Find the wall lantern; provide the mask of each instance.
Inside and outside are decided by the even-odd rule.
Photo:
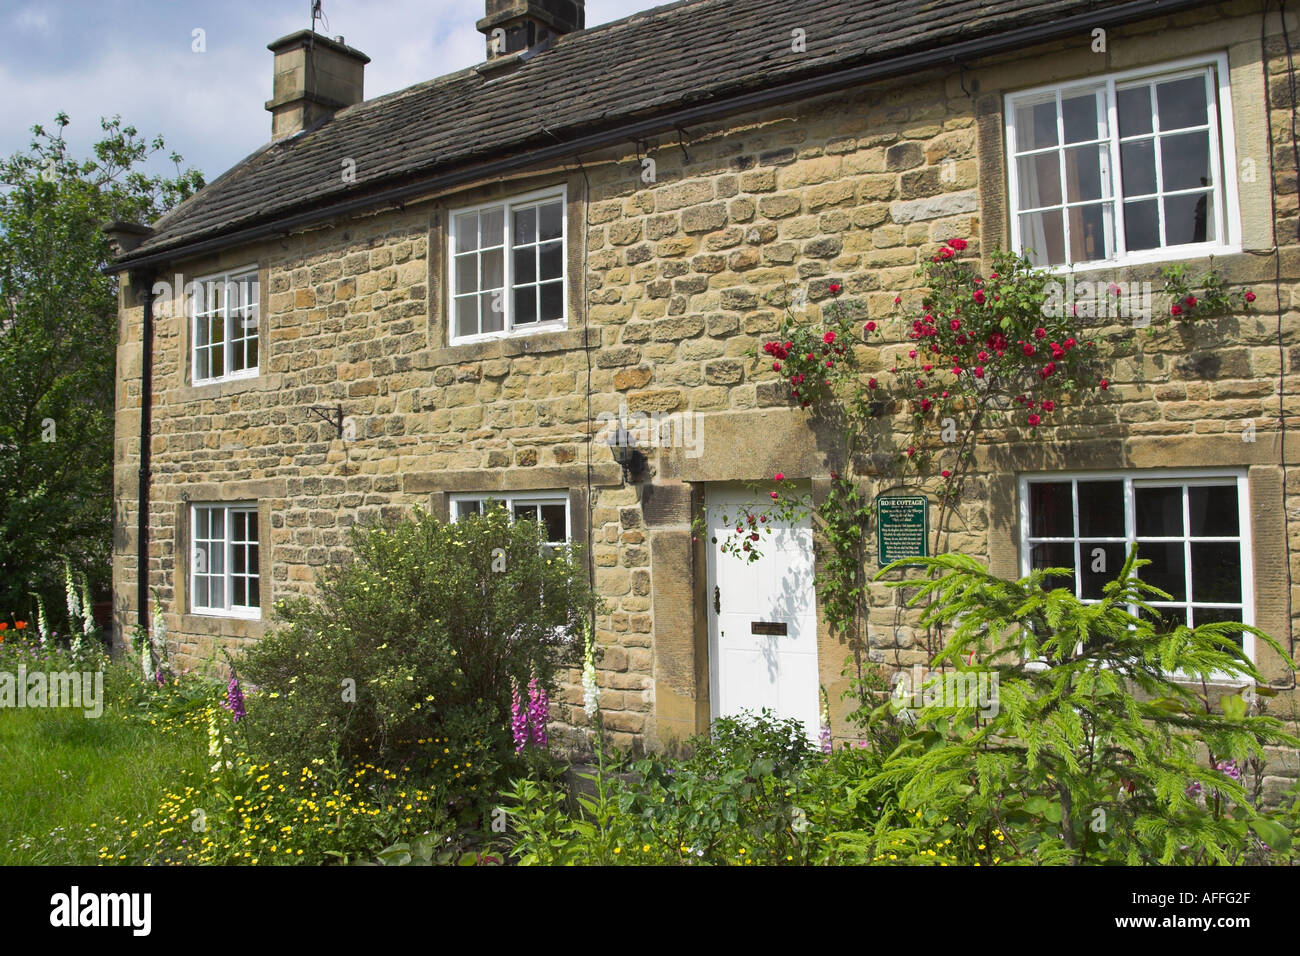
[[[616,431],[612,434],[607,443],[610,447],[613,458],[621,467],[623,472],[623,480],[625,484],[635,481],[636,477],[643,472],[647,462],[645,455],[636,446],[635,438],[623,427],[621,421]]]

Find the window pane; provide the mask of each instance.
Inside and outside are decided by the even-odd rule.
[[[1106,258],[1111,254],[1106,235],[1114,233],[1110,227],[1111,207],[1109,203],[1069,208],[1071,261],[1079,262]]]
[[[515,325],[537,322],[537,294],[535,285],[523,288],[514,290],[514,310],[513,321]]]
[[[1065,263],[1065,246],[1061,210],[1052,211],[1027,214],[1020,217],[1021,229],[1021,243],[1027,256],[1033,264],[1041,266]]]
[[[238,511],[231,511],[231,541],[245,541],[246,516],[246,512]]]
[[[1139,542],[1138,557],[1153,562],[1138,569],[1138,576],[1145,582],[1166,592],[1176,601],[1186,600],[1185,560],[1182,542]]]
[[[481,254],[481,267],[482,279],[480,289],[489,290],[504,287],[504,276],[503,251],[499,249]]]
[[[1165,227],[1165,240],[1167,245],[1175,245],[1211,241],[1215,238],[1212,218],[1209,214],[1209,197],[1207,193],[1168,197],[1164,201]]]
[[[1241,602],[1240,572],[1240,546],[1235,543],[1192,543],[1192,598],[1196,601],[1219,603],[1237,603]]]
[[[539,246],[539,278],[543,280],[561,278],[563,269],[562,248],[560,242],[551,242]]]
[[[1125,225],[1125,237],[1127,249],[1131,251],[1157,248],[1161,245],[1159,231],[1159,212],[1157,200],[1145,200],[1133,203],[1126,203],[1124,207]]]
[[[1050,152],[1017,159],[1020,173],[1019,188],[1019,200],[1021,208],[1029,209],[1060,204],[1061,200],[1059,153]]]
[[[1082,591],[1081,597],[1085,599],[1099,599],[1104,596],[1103,588],[1106,583],[1114,580],[1124,563],[1126,556],[1126,545],[1121,542],[1094,542],[1082,541],[1080,545],[1080,574]]]
[[[1016,109],[1015,126],[1017,150],[1024,151],[1057,145],[1056,103],[1054,98],[1039,103],[1019,105]]]
[[[194,606],[206,608],[211,606],[209,579],[205,576],[196,576],[195,583],[195,587]]]
[[[504,245],[504,207],[499,206],[480,211],[480,248],[497,247]]]
[[[1190,189],[1212,185],[1210,162],[1209,133],[1202,131],[1161,138],[1161,156],[1164,191]]]
[[[1029,484],[1030,537],[1072,537],[1074,533],[1072,487],[1071,482],[1033,482]],[[1073,553],[1069,561],[1073,563]]]
[[[1093,146],[1072,148],[1065,151],[1065,159],[1068,199],[1073,202],[1101,199],[1107,197],[1103,189],[1101,147]]]
[[[1079,481],[1078,486],[1080,535],[1086,537],[1125,537],[1124,498],[1123,481]]]
[[[537,211],[535,207],[529,207],[514,212],[513,244],[517,245],[537,242]]]
[[[244,574],[247,570],[245,548],[242,545],[232,548],[232,573],[239,574]]]
[[[1128,137],[1153,132],[1152,115],[1151,90],[1149,85],[1117,90],[1116,95],[1120,137]]]
[[[559,282],[545,283],[540,286],[540,321],[546,321],[557,320],[563,318],[563,285],[560,281]]]
[[[1065,142],[1072,143],[1099,139],[1099,134],[1096,90],[1090,90],[1085,93],[1062,97],[1062,113]]]
[[[1198,627],[1204,624],[1224,622],[1241,622],[1241,611],[1237,609],[1215,608],[1206,608],[1194,606],[1192,610],[1192,623]],[[1232,636],[1238,646],[1242,646],[1243,632],[1237,632]]]
[[[1188,489],[1189,503],[1190,535],[1198,537],[1238,536],[1239,532],[1237,489],[1235,485],[1222,486],[1193,486]]]
[[[1203,75],[1157,84],[1156,91],[1160,128],[1165,131],[1207,124],[1206,81]]]
[[[1154,141],[1149,139],[1121,144],[1121,164],[1123,191],[1126,197],[1155,194],[1157,187],[1154,157]]]
[[[1073,545],[1064,543],[1034,545],[1031,550],[1031,569],[1038,569],[1055,567],[1062,568],[1072,568],[1075,562]],[[1074,577],[1072,573],[1066,576],[1052,576],[1044,581],[1043,585],[1048,591],[1063,587],[1074,594]]]
[[[233,588],[232,605],[242,607],[247,605],[247,597],[246,580],[242,577],[234,577],[232,581]]]
[[[457,256],[455,262],[455,292],[460,293],[476,292],[478,288],[478,269],[477,256],[471,253]]]
[[[484,333],[504,330],[504,294],[501,289],[480,294],[480,302],[483,322],[482,329]]]
[[[259,541],[258,530],[258,515],[256,511],[251,511],[247,513],[247,540],[255,543]]]
[[[209,509],[211,537],[214,539],[219,539],[224,540],[225,534],[225,514],[224,509],[220,508]]]
[[[1170,537],[1183,535],[1182,508],[1182,488],[1177,486],[1171,487],[1136,486],[1135,491],[1136,527],[1138,537]]]
[[[513,265],[514,271],[513,282],[517,285],[536,281],[536,247],[530,246],[513,251]]]
[[[260,577],[251,577],[248,582],[249,587],[248,594],[248,603],[250,607],[256,607],[260,606]],[[257,552],[254,548],[251,559],[256,567],[256,558]]]
[[[566,517],[566,507],[562,504],[547,504],[540,507],[541,518],[544,526],[546,540],[552,542],[563,542],[567,540]]]
[[[478,333],[478,319],[477,296],[456,297],[456,335],[461,336],[473,335]]]
[[[516,521],[538,521],[538,505],[531,503],[516,503],[513,508],[514,517]]]
[[[473,212],[459,214],[455,219],[456,241],[455,251],[459,253],[474,250],[478,245],[478,214]]]
[[[1143,610],[1138,611],[1141,619],[1154,621],[1156,633],[1163,633],[1173,631],[1177,626],[1186,624],[1186,609],[1181,607],[1163,607],[1157,606],[1153,614]]]
[[[558,200],[539,207],[539,240],[558,239],[562,234],[562,206]]]

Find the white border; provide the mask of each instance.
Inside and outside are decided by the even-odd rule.
[[[197,309],[193,291],[187,297],[187,310],[190,322],[190,337],[189,348],[192,385],[208,385],[260,376],[263,332],[260,271],[257,263],[249,266],[215,273],[192,280],[201,291],[205,283],[220,280],[227,286],[233,281],[250,275],[254,278],[258,294],[257,309],[258,331],[258,364],[252,368],[209,378],[199,378],[197,363]],[[223,290],[223,361],[228,368],[230,360],[230,349],[228,303],[226,294]]]
[[[1202,469],[1154,469],[1028,472],[1018,475],[1018,517],[1017,546],[1020,558],[1021,577],[1031,574],[1029,549],[1027,545],[1029,524],[1029,503],[1028,486],[1031,481],[1093,481],[1120,480],[1124,482],[1125,506],[1125,542],[1126,550],[1136,537],[1133,481],[1152,486],[1178,486],[1204,484],[1224,484],[1228,478],[1236,481],[1238,502],[1238,519],[1241,556],[1242,623],[1254,627],[1256,617],[1253,563],[1253,537],[1251,521],[1249,478],[1247,468],[1206,468]],[[1248,659],[1257,663],[1254,635],[1243,631],[1243,650]],[[1245,683],[1242,678],[1224,676],[1224,682]],[[1073,505],[1076,530],[1078,525],[1077,502]],[[1076,568],[1076,595],[1078,591],[1079,576]],[[1191,569],[1189,562],[1184,573],[1190,575]]]
[[[1111,144],[1112,201],[1117,207],[1124,203],[1118,177],[1122,175],[1116,155],[1119,134],[1113,104],[1116,84],[1142,79],[1150,80],[1209,66],[1214,66],[1217,83],[1215,108],[1218,122],[1210,126],[1210,149],[1218,151],[1217,158],[1223,181],[1222,206],[1216,221],[1219,238],[1216,242],[1168,246],[1125,254],[1121,257],[1040,267],[1055,273],[1114,267],[1234,254],[1242,251],[1242,233],[1237,181],[1237,159],[1230,90],[1229,64],[1226,51],[1055,84],[1048,84],[1005,94],[1003,105],[1007,171],[1008,203],[1012,250],[1018,253],[1022,251],[1018,173],[1016,163],[1015,106],[1017,102],[1050,92],[1058,93],[1104,84],[1107,90],[1108,134]],[[1122,223],[1122,209],[1112,217],[1112,226],[1118,233]]]
[[[191,614],[210,617],[256,620],[261,619],[261,605],[253,606],[232,606],[228,608],[214,608],[196,605],[195,563],[197,509],[223,508],[225,512],[224,524],[225,534],[224,544],[226,549],[223,575],[227,598],[229,598],[231,589],[230,566],[230,510],[242,510],[249,511],[258,516],[258,563],[259,599],[263,583],[261,572],[261,552],[264,545],[262,538],[262,523],[258,502],[239,501],[235,502],[190,502],[188,555],[189,603]]]
[[[557,186],[464,207],[453,208],[448,211],[446,264],[447,286],[447,329],[449,346],[567,329],[569,314],[569,281],[568,268],[569,244],[567,184],[562,183]],[[557,320],[531,323],[525,328],[515,329],[512,322],[513,257],[510,230],[512,209],[516,206],[539,202],[556,198],[561,200],[561,253],[562,267],[561,280],[563,315]],[[456,336],[456,220],[458,216],[477,211],[501,205],[504,215],[503,277],[504,287],[504,328],[499,331],[463,336]]]

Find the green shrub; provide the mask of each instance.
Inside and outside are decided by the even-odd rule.
[[[584,570],[572,554],[544,550],[536,523],[511,520],[501,508],[447,525],[420,511],[412,518],[352,531],[352,561],[328,571],[318,583],[319,598],[285,602],[276,609],[283,624],[247,652],[238,669],[258,689],[248,697],[247,716],[240,726],[253,753],[285,765],[318,759],[394,767],[420,759],[431,739],[446,741],[448,754],[472,752],[481,757],[473,767],[455,760],[423,762],[434,776],[456,790],[492,771],[492,762],[510,753],[510,681],[524,687],[532,676],[553,691],[555,672],[566,656],[582,650],[572,639],[595,604]]]
[[[526,779],[515,782],[511,815],[512,855],[522,864],[780,865],[837,862],[829,834],[846,827],[865,827],[874,815],[855,795],[855,787],[880,765],[868,751],[852,747],[824,755],[811,745],[797,720],[780,720],[766,712],[716,720],[711,734],[691,739],[692,756],[679,761],[656,754],[632,763],[625,774],[614,774],[604,767],[591,778],[596,793],[578,796],[578,812],[573,813],[563,789]]]

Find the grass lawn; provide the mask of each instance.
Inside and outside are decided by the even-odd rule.
[[[99,864],[97,831],[116,817],[130,819],[152,812],[164,791],[183,770],[202,770],[208,753],[205,729],[196,722],[124,715],[125,700],[109,693],[102,717],[88,718],[78,709],[0,709],[0,861],[0,865]]]

